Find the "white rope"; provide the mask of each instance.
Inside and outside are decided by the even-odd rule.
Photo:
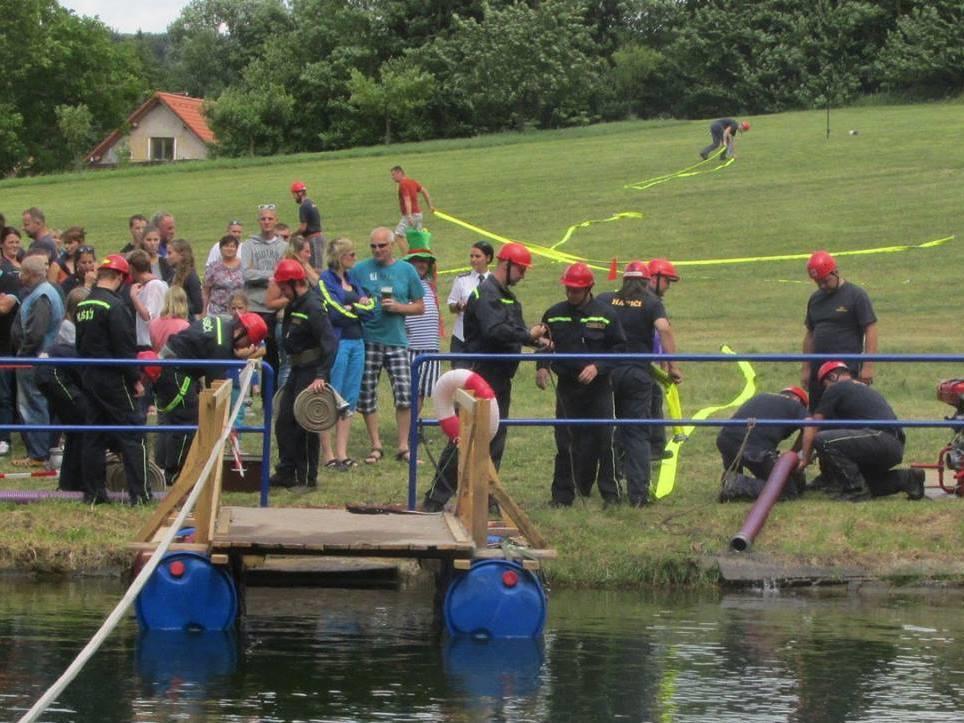
[[[57,681],[53,684],[24,716],[19,719],[19,723],[31,723],[46,710],[73,680],[121,620],[153,573],[192,509],[206,484],[213,465],[221,459],[226,440],[230,433],[244,401],[256,362],[249,362],[240,375],[241,392],[225,426],[212,452],[200,475],[201,483],[195,486],[174,522],[161,538],[157,548],[131,584],[125,595],[105,620],[100,628]]]

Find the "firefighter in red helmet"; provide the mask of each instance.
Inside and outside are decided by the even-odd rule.
[[[826,354],[828,359],[840,354],[876,353],[878,349],[877,318],[866,290],[841,278],[835,258],[826,251],[818,251],[812,254],[807,264],[807,273],[818,287],[807,303],[805,322],[806,329],[801,350],[806,354]],[[811,409],[816,409],[824,388],[816,378],[820,362],[811,363],[804,361],[801,370],[801,385],[809,391]],[[875,372],[873,361],[861,362],[849,362],[848,366],[857,378],[866,384],[873,382]]]
[[[719,502],[756,499],[765,485],[779,456],[779,443],[800,431],[799,421],[806,417],[810,396],[801,387],[789,386],[777,393],[759,393],[743,403],[733,415],[733,419],[786,419],[786,424],[775,426],[758,425],[749,427],[723,426],[717,437],[716,443],[721,455],[724,471],[719,498]],[[795,498],[804,492],[805,478],[802,471],[798,471],[786,482],[781,499]],[[799,450],[799,436],[793,448]]]
[[[679,282],[681,278],[673,263],[665,258],[654,258],[648,263],[650,289],[662,302],[674,282]],[[672,457],[672,452],[666,449],[667,437],[665,426],[651,426],[649,430],[651,459],[655,462],[661,462],[664,458]],[[666,328],[657,327],[653,343],[653,352],[672,354],[677,352],[676,339],[666,314]],[[664,419],[663,405],[664,395],[663,387],[658,383],[653,385],[650,418],[655,419]],[[666,361],[659,364],[669,377],[673,384],[681,384],[683,377],[679,364],[674,361]],[[663,310],[665,315],[665,302]]]
[[[644,261],[632,261],[626,265],[621,288],[617,291],[600,294],[597,298],[599,302],[612,308],[619,319],[627,340],[625,351],[631,353],[653,353],[655,331],[659,331],[663,346],[675,352],[671,329],[661,299],[648,288],[650,269]],[[634,507],[644,506],[650,502],[651,458],[650,446],[653,428],[640,425],[621,426],[615,430],[615,448],[618,468],[626,482],[629,502]],[[650,361],[616,361],[611,375],[616,419],[651,419],[654,386],[650,371]]]
[[[282,389],[275,427],[278,450],[278,462],[275,472],[270,479],[272,486],[292,487],[296,485],[317,486],[317,479],[320,438],[317,432],[310,432],[301,427],[295,418],[294,407],[297,396],[306,389],[316,392],[324,390],[327,386],[338,343],[320,295],[310,287],[304,267],[294,259],[282,259],[276,267],[274,279],[284,297],[288,300],[282,330],[283,346],[291,364],[291,371]]]
[[[97,267],[97,280],[87,299],[78,304],[76,320],[76,344],[78,358],[96,358],[134,359],[137,353],[135,323],[131,309],[118,295],[118,291],[129,275],[129,266],[122,255],[109,255]],[[129,501],[132,505],[147,503],[150,497],[146,484],[147,453],[143,432],[91,432],[86,434],[83,457],[84,477],[84,501],[89,504],[109,502],[106,490],[106,452],[108,447],[120,452],[128,485]],[[136,398],[143,396],[144,388],[140,378],[141,370],[135,366],[114,367],[93,366],[84,370],[84,390],[88,399],[88,425],[143,425],[146,421]]]
[[[196,359],[215,360],[247,359],[255,354],[268,332],[266,323],[259,314],[248,312],[229,318],[213,315],[194,321],[185,329],[169,337],[158,355],[163,359]],[[192,425],[198,422],[198,382],[203,377],[210,383],[227,375],[223,367],[188,367],[166,366],[160,369],[160,374],[154,385],[159,424],[176,425]],[[168,484],[173,483],[180,471],[193,438],[193,432],[174,432],[160,435],[155,446],[155,461],[163,471]]]
[[[511,289],[523,279],[532,264],[531,252],[522,244],[510,243],[503,246],[496,255],[497,266],[469,296],[464,314],[465,353],[486,354],[519,354],[525,345],[543,349],[547,344],[546,329],[541,323],[529,328],[523,319],[521,303]],[[471,361],[471,368],[483,377],[493,389],[501,420],[509,417],[512,383],[519,363],[515,361],[495,361],[487,359]],[[456,490],[458,449],[451,441],[443,451],[431,488],[427,491],[422,507],[426,511],[440,511]],[[507,427],[501,425],[490,443],[490,455],[497,470],[500,466],[506,442]]]
[[[832,360],[821,365],[817,373],[818,382],[824,386],[824,392],[812,415],[813,420],[853,420],[847,427],[804,427],[799,469],[803,470],[811,462],[814,455],[820,460],[820,474],[815,487],[839,494],[841,498],[854,501],[904,492],[910,500],[918,500],[924,497],[924,471],[920,469],[893,469],[902,461],[905,443],[905,433],[900,426],[877,424],[873,422],[896,422],[897,416],[885,398],[873,388],[856,380],[850,367],[841,360]]]
[[[554,352],[589,354],[594,357],[574,360],[542,361],[538,363],[536,382],[540,389],[547,389],[551,371],[559,378],[556,387],[556,418],[612,419],[614,415],[612,392],[609,377],[614,364],[606,360],[606,354],[624,352],[626,339],[618,317],[612,307],[593,298],[594,275],[586,264],[579,262],[568,266],[560,280],[565,289],[566,299],[546,310],[541,322],[548,328]],[[623,499],[615,477],[612,426],[557,426],[554,433],[557,450],[555,458],[550,503],[554,506],[571,506],[576,495],[589,496],[595,482],[605,504],[618,504]]]
[[[310,264],[320,275],[327,267],[324,256],[325,250],[325,238],[323,234],[322,219],[317,204],[307,197],[307,185],[301,181],[293,181],[290,187],[290,191],[295,202],[299,207],[299,219],[298,234],[305,238],[311,250]]]

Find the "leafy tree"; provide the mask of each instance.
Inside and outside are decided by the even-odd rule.
[[[445,103],[460,105],[473,120],[476,130],[497,130],[507,128],[522,128],[530,122],[545,128],[588,121],[604,68],[603,62],[595,54],[590,32],[584,23],[578,3],[560,1],[542,4],[536,8],[518,2],[500,9],[485,6],[483,20],[455,17],[451,35],[434,42],[428,62],[438,66],[439,85],[446,91]]]
[[[401,130],[396,132],[404,139],[415,139],[424,135],[426,131],[422,118],[426,104],[432,93],[433,76],[400,58],[387,61],[381,66],[378,80],[367,77],[355,68],[351,70],[349,103],[357,109],[360,116],[377,121],[384,129],[384,142],[387,146],[392,142],[393,125]]]
[[[634,43],[618,48],[612,56],[613,67],[610,72],[614,91],[630,110],[641,116],[649,115],[653,109],[650,103],[654,100],[652,82],[659,76],[664,59],[661,53],[648,47]]]
[[[7,173],[18,170],[21,164],[25,162],[28,152],[22,136],[22,130],[24,122],[23,116],[18,112],[14,106],[8,103],[0,103],[0,171]]]
[[[932,0],[898,19],[895,28],[889,35],[879,58],[878,69],[887,87],[908,89],[923,95],[938,96],[960,91],[964,86],[964,0]]]
[[[89,108],[84,103],[75,106],[59,105],[54,110],[57,121],[57,125],[69,154],[77,160],[76,165],[83,166],[81,157],[84,151],[88,149],[93,138],[92,130],[93,122],[93,116]]]
[[[677,97],[675,111],[683,115],[709,116],[725,112],[773,112],[848,100],[860,89],[869,87],[869,72],[876,47],[870,39],[883,18],[882,11],[872,3],[855,0],[817,0],[809,3],[772,0],[738,4],[712,0],[691,4],[674,41],[666,50],[676,84],[671,93]]]
[[[55,0],[22,0],[5,4],[4,39],[0,44],[0,96],[16,113],[5,113],[0,125],[0,173],[48,172],[66,167],[76,160],[72,154],[77,150],[62,133],[55,109],[59,106],[79,107],[84,104],[90,112],[90,136],[104,134],[120,125],[147,90],[137,58],[129,49],[114,43],[109,29],[97,20],[78,17],[58,5]],[[20,119],[19,127],[12,122],[18,115]]]
[[[168,29],[172,47],[173,64],[171,81],[177,85],[176,89],[201,97],[214,97],[232,85],[241,81],[245,68],[261,57],[268,42],[280,35],[286,35],[293,27],[292,17],[282,0],[192,0]]]
[[[217,154],[230,156],[249,155],[269,155],[290,149],[286,143],[286,130],[294,114],[295,101],[284,86],[277,83],[271,83],[246,89],[232,87],[220,95],[216,101],[206,103],[205,110],[211,127],[218,139]]]

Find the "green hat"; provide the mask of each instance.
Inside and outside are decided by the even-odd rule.
[[[411,249],[423,249],[431,252],[431,242],[432,234],[426,230],[420,230],[408,229],[405,234],[408,247]]]
[[[402,260],[409,261],[416,259],[422,259],[435,262],[436,258],[432,252],[431,247],[431,233],[424,230],[407,230],[406,237],[410,251]]]
[[[427,260],[432,262],[436,261],[436,257],[432,253],[430,249],[424,249],[421,248],[417,249],[412,249],[407,255],[403,257],[403,260],[408,261],[419,259]]]

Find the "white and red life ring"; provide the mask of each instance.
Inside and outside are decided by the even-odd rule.
[[[454,406],[454,398],[456,390],[461,388],[474,392],[478,399],[494,399],[494,392],[487,382],[478,373],[465,369],[447,371],[438,380],[433,388],[432,397],[436,414],[442,430],[450,440],[455,441],[459,438],[459,418]],[[498,406],[494,404],[490,406],[489,431],[489,442],[496,435],[500,420]]]

